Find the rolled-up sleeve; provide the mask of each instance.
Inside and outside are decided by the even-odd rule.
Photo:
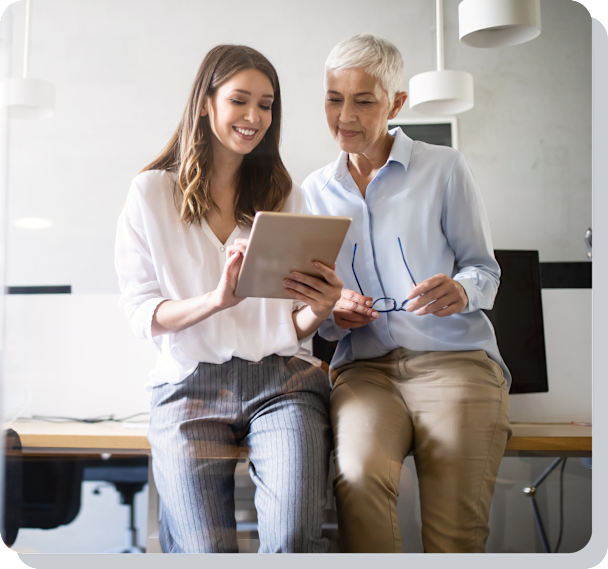
[[[153,337],[151,328],[153,316],[159,304],[167,299],[162,296],[145,230],[137,221],[139,213],[136,200],[132,191],[118,221],[117,236],[115,250],[115,265],[119,280],[119,286],[121,293],[119,304],[124,309],[131,327],[138,338],[152,341],[159,349],[161,345],[161,336]]]
[[[454,252],[457,271],[453,278],[463,286],[468,298],[468,304],[462,312],[466,313],[484,309],[492,309],[498,288],[500,277],[500,268],[495,258],[487,215],[480,192],[474,177],[464,157],[459,155],[452,169],[445,196],[442,214],[442,225],[449,244]]]

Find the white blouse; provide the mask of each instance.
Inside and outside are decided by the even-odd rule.
[[[221,244],[204,219],[201,226],[183,224],[173,198],[176,175],[165,171],[154,170],[139,174],[132,182],[126,203],[118,221],[115,262],[121,292],[120,305],[125,311],[136,336],[153,342],[159,351],[157,365],[151,373],[147,388],[168,383],[179,383],[192,373],[201,361],[220,365],[234,357],[256,362],[269,355],[296,356],[315,365],[321,364],[298,340],[291,313],[304,304],[296,300],[247,298],[236,306],[226,309],[183,331],[152,337],[151,324],[155,310],[162,301],[187,299],[213,291],[218,285],[226,259],[225,249],[238,238],[249,238],[250,228],[237,226],[225,244]],[[294,185],[282,212],[307,213],[305,199],[301,187]]]

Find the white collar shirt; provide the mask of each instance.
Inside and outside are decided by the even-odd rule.
[[[182,381],[195,370],[199,362],[221,364],[235,357],[255,362],[269,355],[296,356],[318,365],[319,361],[300,345],[292,318],[292,312],[304,304],[291,300],[248,298],[235,306],[224,310],[183,331],[152,337],[151,324],[156,307],[165,300],[179,300],[191,298],[213,291],[218,285],[226,260],[226,248],[238,238],[249,238],[250,228],[237,226],[223,245],[203,219],[201,226],[182,223],[174,199],[175,174],[154,170],[139,174],[133,181],[123,210],[118,220],[115,259],[121,293],[120,302],[136,335],[154,343],[159,352],[157,364],[146,387]],[[305,199],[301,187],[294,185],[282,212],[307,213]]]
[[[348,169],[348,154],[342,152],[334,163],[311,174],[302,184],[310,212],[315,214],[350,216],[353,221],[338,257],[336,270],[346,288],[360,292],[352,267],[354,246],[357,245],[354,268],[363,293],[376,299],[393,298],[399,307],[414,286],[412,277],[419,283],[439,273],[447,274],[462,285],[468,297],[468,304],[463,312],[442,318],[399,311],[381,313],[377,320],[361,328],[346,330],[337,327],[331,317],[322,326],[319,333],[328,340],[340,340],[331,365],[336,368],[356,360],[379,357],[399,347],[420,351],[448,351],[485,350],[488,356],[500,365],[510,385],[510,374],[499,352],[493,328],[488,318],[480,309],[491,309],[499,285],[500,269],[494,256],[489,226],[481,195],[474,178],[462,154],[451,148],[410,140],[399,127],[389,132],[395,139],[387,161],[367,187],[364,198]],[[411,276],[402,259],[399,237]]]

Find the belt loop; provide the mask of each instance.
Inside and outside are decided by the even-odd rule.
[[[403,356],[399,358],[398,363],[398,367],[401,380],[402,379],[408,379],[408,376],[406,366],[406,358]]]

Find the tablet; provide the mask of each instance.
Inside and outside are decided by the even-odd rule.
[[[327,216],[266,212],[258,212],[255,217],[235,292],[236,296],[246,297],[294,299],[285,292],[284,280],[294,271],[322,278],[312,265],[312,261],[318,261],[332,268],[353,218],[347,217]]]

